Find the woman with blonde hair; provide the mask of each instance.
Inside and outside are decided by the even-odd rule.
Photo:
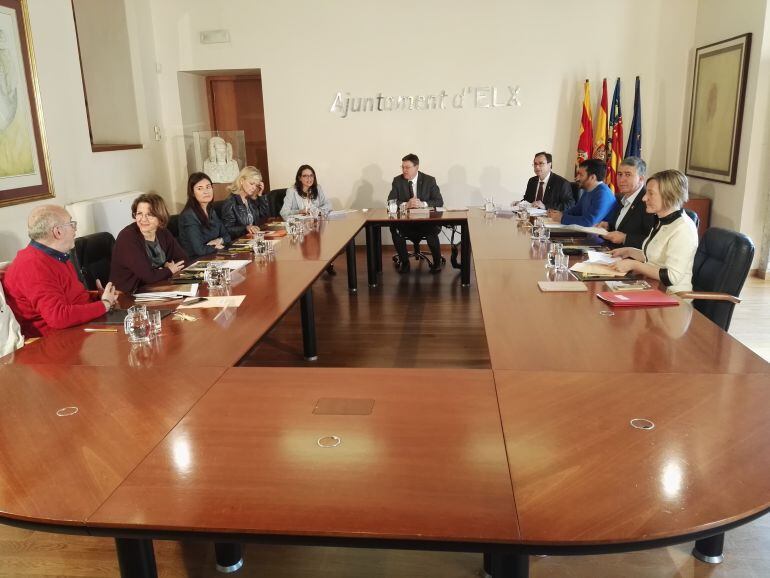
[[[246,166],[240,172],[232,184],[228,186],[228,190],[231,194],[225,201],[220,209],[222,220],[230,236],[234,239],[248,233],[252,234],[260,229],[257,224],[269,216],[266,200],[262,196],[265,188],[260,170],[252,166]]]
[[[694,258],[698,245],[697,227],[682,208],[688,199],[688,181],[686,176],[678,170],[664,170],[653,175],[647,179],[644,199],[647,212],[656,214],[656,223],[642,245],[641,249],[626,247],[613,250],[612,256],[624,258],[614,265],[615,269],[624,273],[634,272],[659,281],[665,286],[668,293],[692,292],[692,274]]]

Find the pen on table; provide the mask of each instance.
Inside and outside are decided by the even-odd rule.
[[[86,332],[104,332],[113,333],[118,331],[118,329],[116,328],[94,328],[88,327],[83,329]]]
[[[208,299],[205,297],[197,297],[199,298],[195,298],[188,301],[184,301],[181,305],[185,306],[195,304],[206,301]]]

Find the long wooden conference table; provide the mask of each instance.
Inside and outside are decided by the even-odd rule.
[[[527,577],[529,553],[560,555],[628,551],[696,540],[696,555],[710,562],[721,558],[723,533],[770,510],[770,419],[770,365],[686,304],[676,307],[611,311],[594,296],[604,285],[591,282],[587,293],[541,293],[536,282],[545,278],[542,251],[513,219],[487,218],[476,208],[465,215],[491,358],[491,370],[308,368],[237,368],[238,360],[300,299],[307,354],[313,352],[312,283],[345,248],[350,259],[356,234],[369,223],[384,223],[384,211],[357,212],[322,223],[299,244],[284,240],[271,261],[249,264],[237,274],[231,293],[247,295],[239,308],[194,310],[196,321],[163,320],[163,334],[147,346],[130,345],[122,333],[88,333],[80,327],[59,331],[17,351],[0,365],[1,438],[0,513],[1,522],[37,530],[114,537],[123,578],[156,576],[152,539],[202,539],[226,545],[245,541],[484,552],[486,569],[494,576]],[[376,253],[369,255],[369,267],[377,267]],[[375,275],[397,274],[380,266]]]

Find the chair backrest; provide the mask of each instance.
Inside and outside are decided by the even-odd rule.
[[[273,218],[280,217],[280,211],[283,205],[287,189],[283,188],[284,189],[274,189],[265,194],[269,211],[269,217]]]
[[[215,212],[220,219],[221,220],[222,219],[222,215],[221,211],[222,207],[226,201],[227,200],[220,200],[212,202],[212,207]]]
[[[96,282],[98,278],[105,286],[109,278],[111,259],[115,240],[110,232],[102,232],[75,238],[75,252],[86,286],[90,290],[97,289]]]
[[[179,235],[179,214],[169,215],[169,220],[166,227],[173,236],[178,239]]]
[[[754,245],[749,237],[741,233],[721,228],[712,227],[707,229],[700,241],[694,261],[693,272],[693,290],[724,293],[738,297],[748,275],[754,255]],[[694,307],[726,331],[728,331],[735,304],[725,301],[695,300]]]
[[[685,212],[690,218],[694,223],[696,227],[696,229],[699,227],[700,221],[698,214],[694,211],[690,209],[685,208],[684,210]]]

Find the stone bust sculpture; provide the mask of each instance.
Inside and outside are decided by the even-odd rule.
[[[239,170],[238,161],[232,158],[232,145],[220,137],[215,136],[210,139],[208,144],[209,152],[209,158],[204,161],[203,171],[210,177],[214,183],[231,183],[238,176]]]

